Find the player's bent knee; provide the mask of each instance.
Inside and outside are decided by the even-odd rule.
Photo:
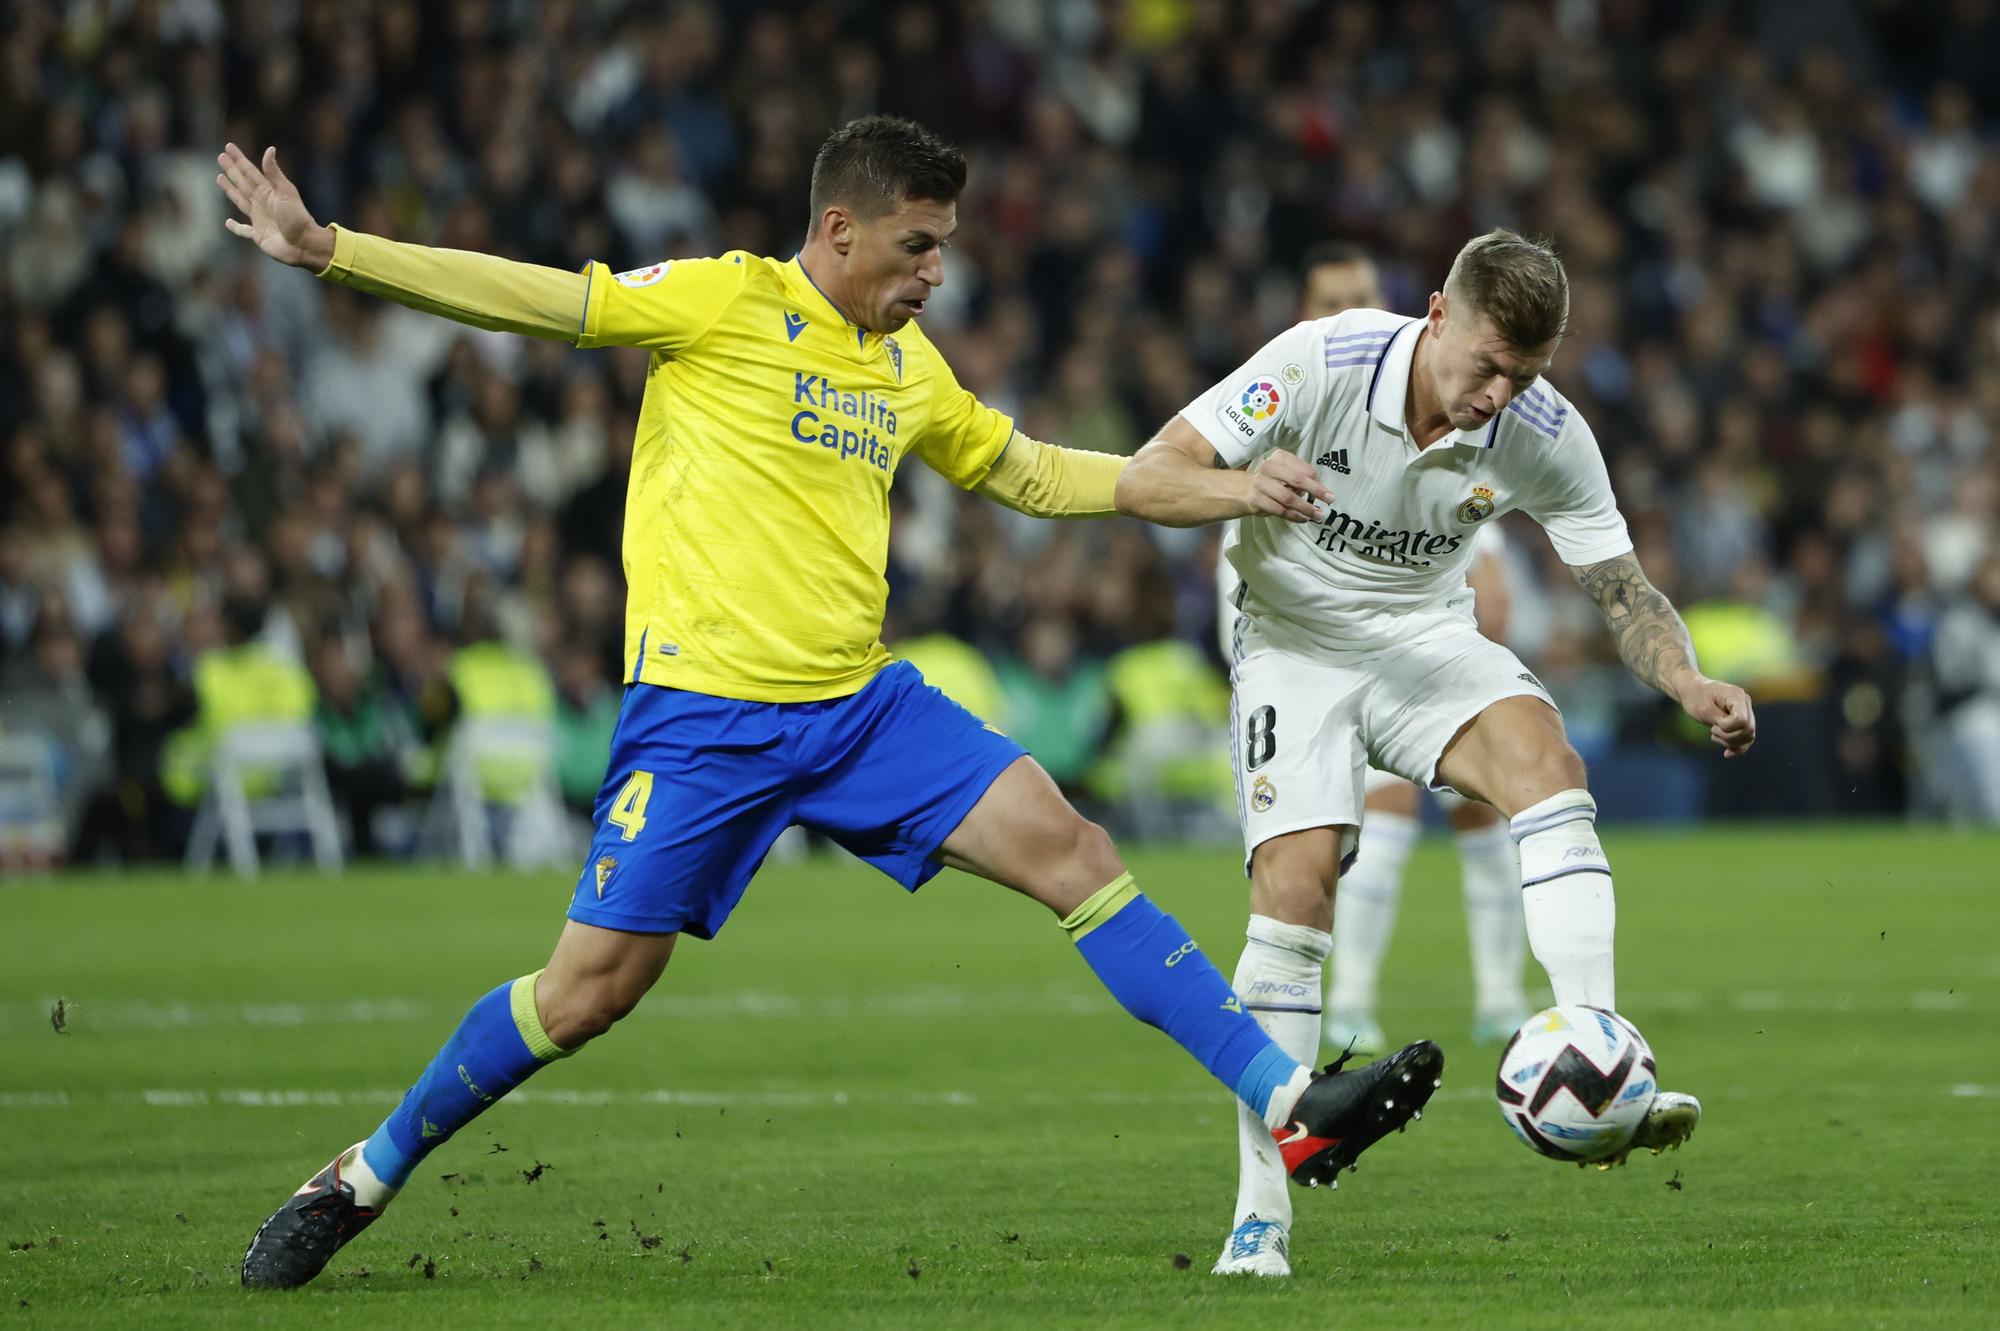
[[[1123,864],[1110,835],[1103,827],[1079,815],[1073,815],[1071,827],[1067,831],[1068,850],[1067,857],[1076,872],[1087,879],[1101,879],[1106,884],[1124,871]]]
[[[1059,915],[1066,916],[1126,871],[1109,835],[1103,828],[1071,811],[1065,823],[1038,839],[1040,851],[1025,891]]]
[[[1540,784],[1546,788],[1537,798],[1544,798],[1564,790],[1587,789],[1587,771],[1581,756],[1566,740],[1553,746],[1538,765]]]
[[[661,975],[672,953],[678,934],[641,934],[609,929],[568,920],[547,965],[538,977],[534,996],[539,1017],[551,1041],[566,1051],[600,1035],[630,1012]]]
[[[1333,829],[1314,829],[1308,832],[1282,836],[1258,846],[1253,857],[1251,902],[1253,913],[1288,923],[1312,925],[1322,920],[1336,891],[1339,836]]]
[[[1311,876],[1289,876],[1252,884],[1252,913],[1274,919],[1286,924],[1315,925],[1325,914],[1333,895],[1333,885]]]
[[[646,989],[619,983],[615,977],[597,977],[565,988],[552,995],[554,1002],[540,1002],[542,1023],[552,1042],[565,1051],[572,1050],[603,1034],[635,1008]]]

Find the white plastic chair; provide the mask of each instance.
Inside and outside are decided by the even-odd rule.
[[[426,840],[431,846],[454,851],[464,867],[486,868],[494,859],[496,835],[494,807],[487,799],[480,768],[488,760],[529,766],[529,784],[518,800],[507,801],[506,861],[517,867],[567,863],[575,857],[559,793],[555,765],[555,733],[548,721],[524,717],[470,717],[459,720],[451,733],[427,821]]]
[[[240,877],[256,877],[260,867],[256,834],[304,833],[310,841],[315,862],[323,872],[339,872],[343,861],[338,821],[325,778],[321,748],[314,730],[304,722],[245,723],[219,735],[209,764],[208,783],[196,816],[186,856],[187,867],[204,871],[212,866],[219,845],[226,847],[230,865]],[[275,783],[275,793],[250,795],[245,776]]]
[[[1168,793],[1166,775],[1180,763],[1209,757],[1227,749],[1227,736],[1219,729],[1188,717],[1163,718],[1137,727],[1126,736],[1119,752],[1127,783],[1118,807],[1137,841],[1211,842],[1229,839],[1235,828],[1232,810]]]
[[[51,748],[44,740],[29,734],[0,739],[0,864],[14,861],[44,865],[58,859],[63,851],[64,827]]]

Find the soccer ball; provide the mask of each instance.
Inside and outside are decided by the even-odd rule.
[[[1500,1058],[1495,1095],[1508,1126],[1528,1147],[1550,1158],[1578,1162],[1598,1161],[1628,1145],[1653,1103],[1657,1089],[1656,1062],[1647,1042],[1632,1024],[1609,1010],[1582,1006],[1559,1006],[1535,1014],[1512,1037]]]

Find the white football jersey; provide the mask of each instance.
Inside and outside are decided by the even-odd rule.
[[[1218,546],[1215,571],[1216,626],[1221,652],[1225,660],[1231,659],[1234,647],[1234,624],[1239,615],[1235,600],[1242,580],[1235,567],[1233,552],[1238,542],[1242,519],[1221,523],[1222,533]],[[1513,581],[1508,564],[1508,546],[1504,528],[1489,521],[1477,535],[1473,561],[1487,564],[1487,576],[1498,579],[1511,594]],[[1468,581],[1478,569],[1468,569]]]
[[[1544,383],[1518,395],[1496,419],[1477,431],[1454,431],[1420,452],[1408,433],[1405,409],[1413,351],[1423,321],[1374,310],[1350,310],[1326,319],[1301,323],[1274,338],[1238,371],[1200,396],[1181,413],[1230,466],[1242,466],[1280,448],[1310,461],[1336,498],[1324,520],[1300,525],[1275,517],[1243,518],[1230,557],[1242,579],[1241,606],[1276,641],[1340,651],[1365,649],[1404,637],[1427,615],[1470,616],[1473,596],[1466,582],[1476,535],[1496,515],[1519,508],[1544,527],[1564,562],[1582,566],[1626,553],[1632,546],[1593,434],[1567,400]]]

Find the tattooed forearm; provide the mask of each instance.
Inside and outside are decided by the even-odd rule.
[[[1602,612],[1622,659],[1639,680],[1671,697],[1678,697],[1678,685],[1695,670],[1694,654],[1684,623],[1666,597],[1650,584],[1634,556],[1628,554],[1587,566],[1571,566],[1574,577]]]

